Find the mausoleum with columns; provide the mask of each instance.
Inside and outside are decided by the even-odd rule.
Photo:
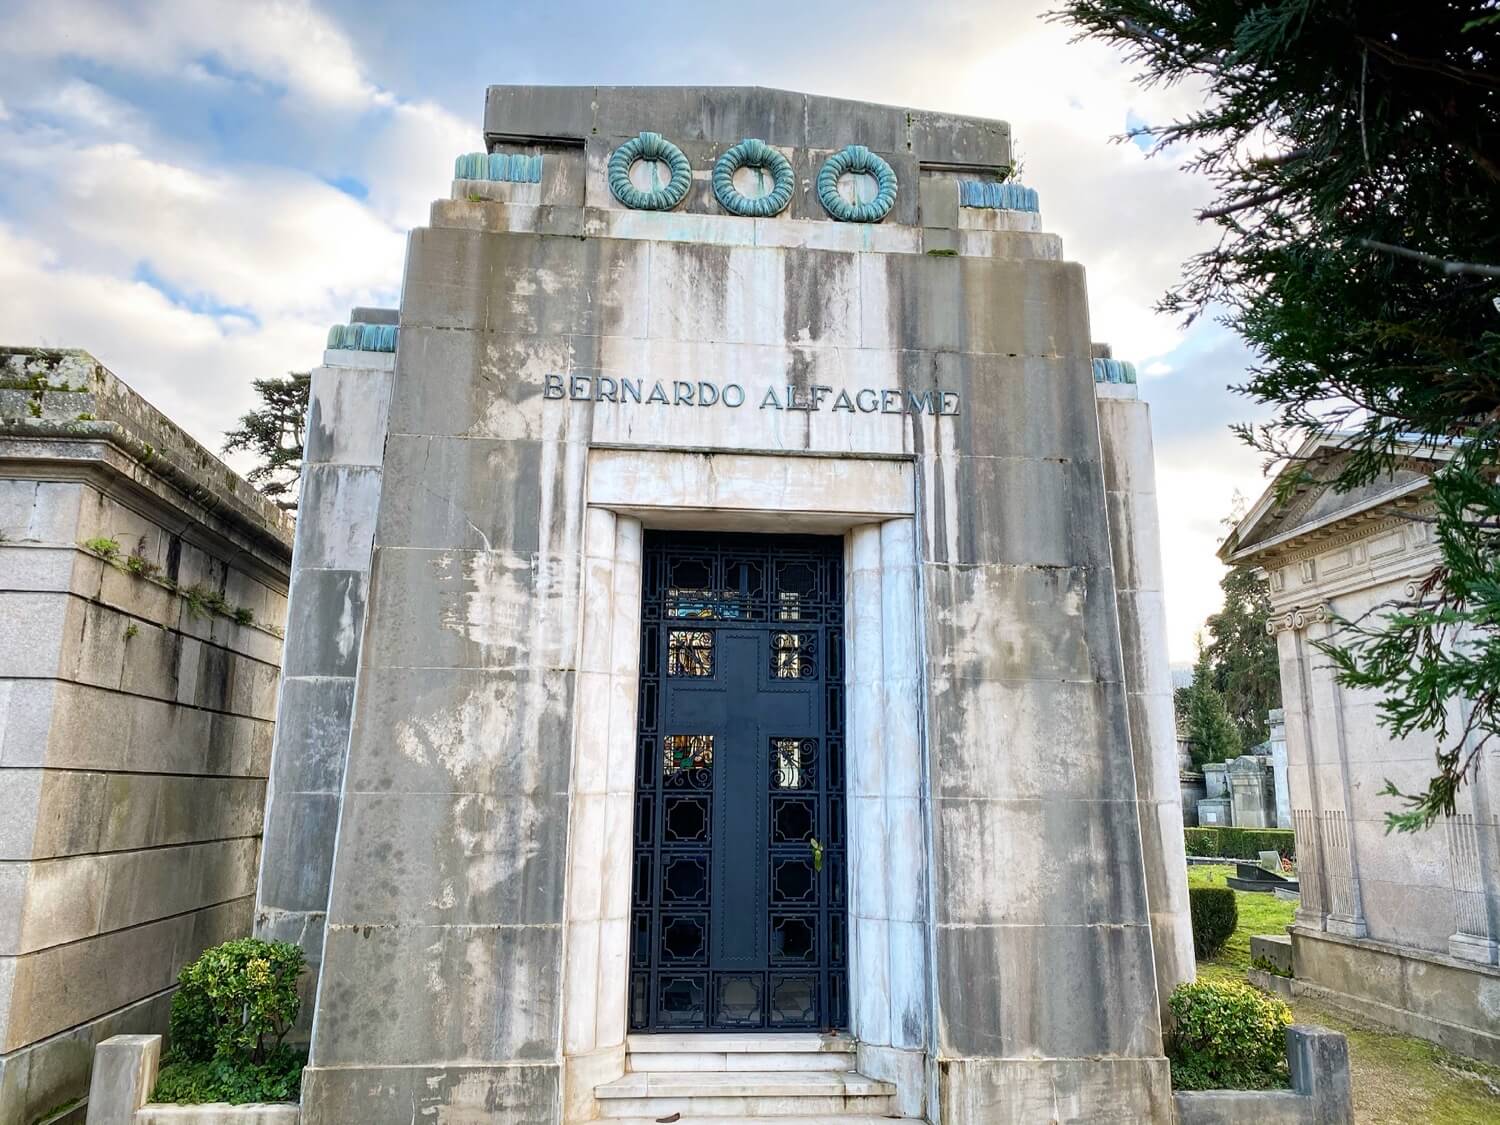
[[[1042,226],[1035,193],[1011,181],[1011,136],[1005,123],[762,89],[495,87],[488,90],[482,152],[460,158],[451,193],[411,235],[399,313],[358,310],[315,372],[256,915],[259,934],[302,942],[314,967],[303,1122],[563,1122],[715,1117],[951,1122],[1169,1120],[1172,1109],[1160,1014],[1167,993],[1193,974],[1149,423],[1131,368],[1091,341],[1084,272]]]

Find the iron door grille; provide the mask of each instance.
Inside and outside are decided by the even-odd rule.
[[[634,1031],[840,1030],[848,1025],[843,662],[844,585],[842,540],[832,537],[646,532],[643,557],[642,636],[631,927],[630,1024]]]

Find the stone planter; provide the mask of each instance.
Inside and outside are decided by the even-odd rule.
[[[298,1125],[301,1106],[295,1103],[253,1103],[238,1105],[219,1103],[181,1105],[146,1102],[158,1076],[162,1037],[158,1035],[118,1035],[104,1041],[96,1047],[85,1125]]]
[[[1292,1085],[1290,1090],[1237,1091],[1227,1090],[1174,1092],[1177,1125],[1354,1125],[1347,1042],[1342,1034],[1316,1026],[1292,1026],[1285,1032]]]

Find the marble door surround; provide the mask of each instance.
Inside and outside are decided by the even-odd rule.
[[[563,992],[565,1121],[591,1120],[598,1115],[592,1089],[625,1073],[630,900],[640,632],[642,533],[645,528],[688,528],[707,531],[839,533],[845,540],[847,741],[851,1032],[858,1041],[860,1072],[897,1083],[899,1111],[920,1118],[927,1104],[929,1039],[932,1035],[928,874],[931,866],[922,734],[923,660],[920,641],[916,465],[908,458],[857,458],[593,448],[587,466],[582,621],[572,763]]]

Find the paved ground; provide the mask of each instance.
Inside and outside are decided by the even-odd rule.
[[[1296,1022],[1321,1024],[1343,1032],[1349,1037],[1356,1113],[1358,1125],[1500,1125],[1500,1069],[1458,1056],[1420,1039],[1392,1033],[1372,1024],[1358,1022],[1302,998],[1292,1003]],[[1268,895],[1236,892],[1240,926],[1217,957],[1199,963],[1199,979],[1244,979],[1249,965],[1249,939],[1252,934],[1282,933],[1292,920],[1293,904]],[[1224,877],[1234,870],[1227,866],[1194,866],[1189,869],[1190,885],[1224,885]]]

